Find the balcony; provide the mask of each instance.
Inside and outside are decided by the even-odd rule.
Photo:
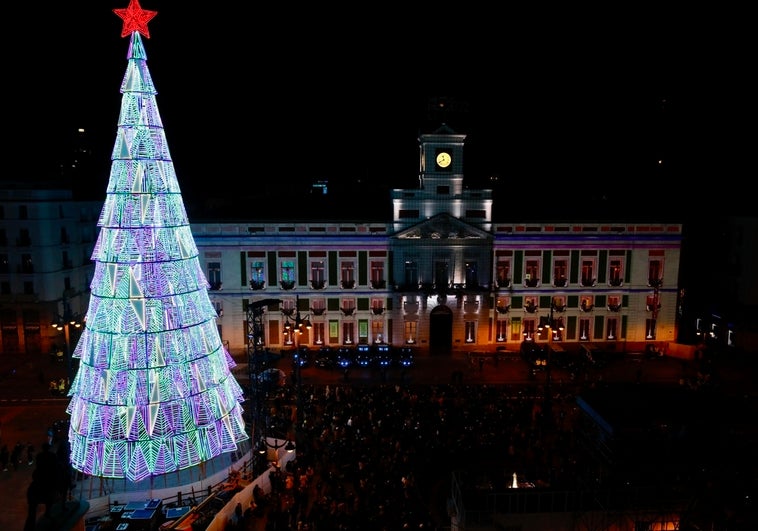
[[[646,306],[646,311],[651,312],[656,311],[661,309],[661,305],[659,302],[658,304],[652,303],[647,303]]]
[[[496,280],[496,284],[499,289],[507,289],[511,287],[511,279],[509,278],[501,278],[503,279],[498,279]]]
[[[250,289],[253,290],[261,290],[265,288],[265,281],[261,280],[252,280],[248,283],[250,284]]]
[[[342,280],[341,283],[341,287],[344,289],[353,289],[355,286],[355,280]]]
[[[295,308],[294,307],[291,307],[287,308],[282,308],[281,311],[282,314],[287,317],[291,317],[293,316],[295,312]]]
[[[595,287],[598,280],[594,278],[584,277],[581,280],[580,285],[583,287]]]
[[[622,286],[623,282],[621,278],[611,278],[609,281],[609,286],[614,287],[618,287]]]
[[[371,310],[374,316],[375,315],[382,315],[384,312],[384,307],[373,307]]]
[[[386,287],[386,281],[384,280],[373,280],[372,279],[371,284],[372,289],[385,289]]]
[[[309,309],[314,316],[320,316],[324,315],[326,311],[326,307],[314,308],[313,307]]]
[[[497,305],[496,308],[497,313],[502,314],[504,314],[503,315],[508,313],[510,309],[510,305]]]
[[[285,290],[290,290],[294,289],[295,285],[295,281],[293,280],[281,280],[280,283],[281,288]]]
[[[554,286],[557,287],[566,287],[568,283],[568,280],[563,276],[554,279]]]
[[[324,289],[326,284],[324,280],[318,280],[314,279],[312,280],[311,281],[311,288],[314,290],[322,290]]]
[[[353,315],[355,311],[355,307],[341,307],[340,309],[344,316],[347,317],[353,316]]]
[[[535,278],[526,278],[524,281],[524,286],[532,288],[537,287],[539,283],[539,279]]]
[[[418,312],[419,308],[419,304],[416,300],[411,302],[405,302],[404,305],[404,309],[407,314],[414,314]]]
[[[612,312],[619,312],[622,306],[621,307],[621,303],[617,303],[619,304],[608,304],[607,309]]]
[[[536,313],[538,309],[538,306],[532,301],[528,301],[524,307],[525,312],[530,313]]]
[[[214,291],[218,291],[223,289],[223,283],[219,281],[220,282],[211,282],[210,285],[209,290]]]
[[[659,278],[657,279],[653,278],[649,278],[648,281],[648,286],[651,287],[655,288],[659,288],[662,286],[663,282],[663,278]]]
[[[580,309],[583,312],[590,312],[593,310],[594,306],[592,303],[588,303],[586,300],[581,302]]]

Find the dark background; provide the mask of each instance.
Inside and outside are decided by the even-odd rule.
[[[159,11],[144,42],[171,154],[187,204],[215,197],[273,198],[318,179],[328,179],[331,191],[416,186],[418,173],[418,135],[445,123],[467,136],[465,182],[470,187],[493,187],[519,205],[513,213],[541,217],[553,208],[578,213],[577,201],[597,201],[623,218],[633,209],[658,217],[737,211],[753,213],[751,202],[742,190],[755,171],[755,119],[752,44],[745,12],[647,7],[594,11],[573,7],[426,7],[362,6],[214,4],[142,0],[142,8]],[[12,131],[11,146],[22,162],[2,175],[9,180],[49,180],[58,177],[74,143],[76,127],[84,127],[93,150],[87,171],[68,177],[80,193],[104,199],[121,101],[120,86],[127,64],[128,37],[120,37],[122,22],[111,9],[127,7],[128,0],[94,0],[9,7],[8,18],[19,30],[17,37],[6,37],[6,124]]]

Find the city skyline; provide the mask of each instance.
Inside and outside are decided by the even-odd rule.
[[[747,141],[736,125],[747,108],[743,37],[736,27],[708,32],[673,23],[665,13],[632,29],[587,23],[561,24],[560,14],[514,14],[497,32],[487,13],[463,11],[455,18],[462,29],[483,25],[474,37],[464,37],[438,14],[422,19],[379,14],[380,23],[341,24],[324,12],[284,16],[273,8],[199,9],[146,0],[142,8],[156,10],[145,47],[153,70],[158,100],[180,185],[189,199],[205,197],[211,192],[238,195],[240,186],[247,190],[278,185],[283,177],[293,183],[327,178],[333,188],[349,182],[368,181],[401,188],[416,180],[418,167],[417,136],[445,122],[467,137],[466,181],[473,187],[488,186],[493,176],[513,190],[527,187],[557,191],[562,197],[581,196],[577,188],[588,187],[624,203],[629,178],[645,183],[634,197],[676,198],[688,192],[693,177],[717,180],[736,177],[747,166]],[[59,161],[61,154],[41,151],[46,139],[70,137],[79,126],[87,129],[93,149],[92,190],[101,190],[107,179],[128,41],[120,36],[120,20],[112,11],[129,3],[121,0],[102,3],[57,4],[23,18],[34,21],[36,48],[21,47],[14,56],[21,81],[19,152],[40,167],[38,180],[55,177],[50,160]],[[709,190],[700,201],[726,200],[727,192]]]

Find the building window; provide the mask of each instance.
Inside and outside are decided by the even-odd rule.
[[[371,321],[372,337],[374,342],[379,343],[384,342],[384,319],[375,319]]]
[[[355,311],[355,300],[351,298],[342,299],[341,308],[340,308],[343,313],[346,317],[352,316]]]
[[[353,289],[355,286],[355,278],[354,274],[355,272],[354,265],[354,261],[342,261],[340,265],[340,269],[341,287],[344,289]]]
[[[264,262],[256,261],[251,264],[250,273],[250,284],[252,289],[263,289],[265,286],[265,266]]]
[[[617,295],[608,295],[608,310],[614,312],[618,312],[621,308],[621,296]]]
[[[660,304],[658,294],[654,293],[655,294],[650,294],[646,296],[646,310],[650,312],[657,312],[660,308]]]
[[[374,315],[381,315],[384,311],[384,300],[380,298],[371,299],[371,310]]]
[[[417,289],[419,284],[418,275],[418,264],[414,261],[406,261],[404,271],[404,284],[407,289]]]
[[[606,323],[607,333],[607,340],[618,340],[618,331],[617,333],[618,325],[618,319],[614,318],[608,318]]]
[[[384,261],[371,261],[370,267],[371,271],[371,284],[372,288],[377,289],[384,289],[386,286],[384,275]]]
[[[612,286],[617,287],[622,285],[623,278],[622,261],[614,258],[610,260],[608,276],[609,280],[609,285]]]
[[[221,274],[221,266],[220,262],[209,262],[207,265],[207,269],[208,281],[210,285],[210,290],[218,290],[222,289]]]
[[[656,340],[656,319],[646,319],[646,340]]]
[[[476,343],[476,321],[465,321],[465,343]]]
[[[26,295],[34,295],[34,283],[30,281],[25,281],[23,284],[23,293]]]
[[[214,300],[212,303],[216,311],[218,317],[223,317],[223,304],[221,301]]]
[[[9,273],[10,270],[9,263],[8,255],[6,254],[0,254],[0,273]]]
[[[508,323],[507,319],[498,319],[496,322],[496,342],[505,342],[507,339],[507,323]]]
[[[651,286],[659,286],[662,284],[663,276],[663,265],[662,260],[658,259],[650,259],[648,267],[648,284]]]
[[[325,267],[324,262],[320,260],[316,260],[311,262],[311,284],[313,289],[324,289],[325,285]]]
[[[595,269],[595,260],[591,259],[583,259],[581,263],[581,285],[584,287],[590,287],[595,286],[596,282]]]
[[[34,268],[31,254],[25,253],[21,255],[21,262],[22,266],[21,271],[22,273],[29,274],[34,273]]]
[[[586,318],[580,318],[579,321],[579,339],[582,341],[589,341],[590,337],[590,319]]]
[[[524,319],[522,323],[523,333],[524,340],[534,340],[536,333],[536,319]]]
[[[510,261],[498,260],[496,267],[496,283],[498,288],[506,288],[510,287],[511,283],[510,272]]]
[[[568,263],[566,259],[561,258],[554,261],[553,268],[553,282],[556,287],[565,287],[568,282]]]
[[[405,343],[410,344],[415,344],[417,340],[417,321],[405,321],[404,326],[404,331]]]
[[[594,298],[591,296],[581,296],[580,309],[581,311],[586,312],[592,311],[594,307]]]
[[[318,299],[312,299],[312,303],[311,310],[314,316],[320,316],[325,314],[326,309],[325,300],[316,298]]]
[[[295,266],[294,262],[290,261],[282,261],[280,265],[280,281],[282,289],[293,289],[295,285]]]
[[[525,270],[524,286],[528,287],[534,287],[538,286],[540,276],[540,261],[535,259],[530,259],[526,261]]]
[[[473,261],[465,263],[465,272],[466,276],[465,281],[465,287],[468,289],[473,289],[479,287],[478,276],[478,263]]]
[[[445,261],[436,261],[435,264],[435,275],[434,279],[436,290],[445,290],[449,285],[449,280],[448,263]]]
[[[342,323],[343,340],[343,344],[350,345],[355,343],[355,323],[351,321],[346,321]]]
[[[325,322],[313,322],[312,325],[312,332],[314,344],[319,345],[323,345],[325,336]]]

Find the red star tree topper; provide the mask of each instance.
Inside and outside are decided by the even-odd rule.
[[[123,20],[123,24],[121,37],[125,37],[136,31],[145,37],[150,39],[149,30],[146,24],[157,15],[157,11],[148,10],[142,9],[138,0],[130,0],[128,7],[124,9],[113,9],[113,12]]]

